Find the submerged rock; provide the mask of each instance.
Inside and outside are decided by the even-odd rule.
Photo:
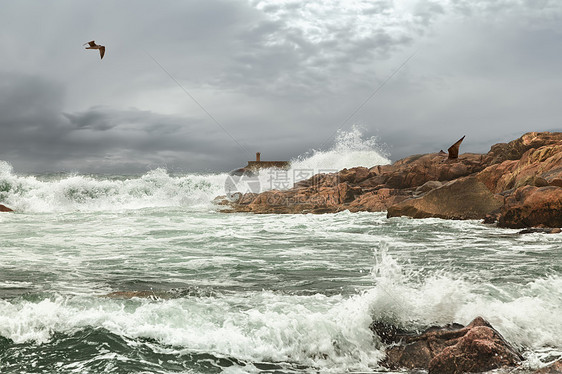
[[[550,234],[554,234],[561,233],[562,229],[558,228],[528,228],[518,232],[518,234],[524,234],[537,233]]]
[[[386,351],[386,357],[382,364],[390,369],[423,369],[428,370],[430,374],[451,374],[488,371],[502,367],[516,366],[523,360],[522,356],[512,347],[503,338],[490,324],[481,317],[478,317],[465,327],[458,324],[453,324],[442,327],[433,327],[420,334],[410,334],[398,329],[393,328],[389,329],[387,325],[376,323],[371,326],[373,331],[387,344],[392,344]]]
[[[167,293],[159,291],[154,292],[153,290],[144,290],[142,291],[118,291],[112,292],[102,296],[107,298],[122,299],[143,298],[155,300],[162,299],[167,299],[171,297]]]

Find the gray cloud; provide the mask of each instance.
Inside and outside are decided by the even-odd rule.
[[[0,120],[3,135],[0,139],[0,147],[3,159],[12,163],[15,167],[34,172],[49,171],[141,172],[154,167],[168,167],[175,171],[221,169],[235,168],[235,164],[218,155],[225,153],[240,153],[225,139],[225,134],[195,118],[160,114],[134,109],[121,110],[107,107],[95,107],[78,113],[63,113],[61,105],[63,92],[59,86],[40,78],[7,74],[0,74],[3,83],[0,89],[0,112],[5,114]]]
[[[406,2],[351,0],[344,4],[337,1],[236,1],[216,0],[158,4],[143,0],[118,2],[100,1],[95,5],[63,0],[54,7],[25,0],[10,2],[2,1],[0,48],[3,52],[0,62],[0,159],[11,162],[17,171],[141,172],[159,166],[182,171],[228,170],[240,166],[259,149],[268,159],[290,159],[314,148],[329,146],[338,127],[350,128],[356,121],[366,128],[365,137],[375,135],[388,146],[393,160],[414,153],[438,151],[466,134],[463,151],[484,152],[495,142],[509,140],[531,130],[561,130],[558,99],[562,94],[562,85],[557,78],[562,64],[562,5],[559,1],[425,0]],[[416,50],[415,57],[348,121],[344,121]],[[107,54],[101,62],[95,51],[85,51],[80,44],[93,39],[107,46]],[[176,83],[176,79],[220,124],[215,123]]]

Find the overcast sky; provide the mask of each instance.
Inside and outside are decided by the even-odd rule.
[[[365,137],[377,136],[394,160],[416,153],[438,152],[466,134],[461,152],[487,152],[492,144],[517,138],[527,131],[562,131],[562,0],[297,0],[55,1],[0,0],[0,160],[11,162],[16,172],[138,173],[161,166],[176,172],[231,170],[244,164],[258,150],[267,160],[289,160],[312,149],[332,147],[336,129],[362,125]],[[103,61],[96,50],[85,50],[82,44],[92,40],[107,47]]]

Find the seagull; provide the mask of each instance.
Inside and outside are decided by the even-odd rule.
[[[99,49],[100,53],[101,59],[103,59],[105,52],[105,46],[99,45],[96,44],[95,41],[91,41],[83,44],[84,45],[89,44],[89,46],[85,48],[88,49]]]

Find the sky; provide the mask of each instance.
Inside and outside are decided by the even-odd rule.
[[[460,152],[486,153],[494,143],[510,141],[529,131],[561,131],[562,63],[562,0],[268,0],[98,1],[64,0],[54,1],[0,0],[0,160],[9,162],[16,172],[139,173],[159,167],[175,172],[219,172],[241,167],[260,150],[263,160],[290,160],[309,151],[333,147],[336,132],[359,126],[365,139],[375,137],[392,161],[412,154],[438,152],[466,135]],[[86,50],[83,44],[92,40],[107,47],[102,61],[97,50]]]

